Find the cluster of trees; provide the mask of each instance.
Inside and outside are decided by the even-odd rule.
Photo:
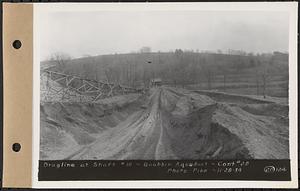
[[[184,87],[193,84],[206,83],[206,89],[211,89],[213,82],[222,80],[225,89],[230,77],[234,76],[251,75],[253,76],[254,83],[265,88],[268,82],[269,76],[280,74],[288,79],[288,58],[287,54],[276,52],[272,54],[239,54],[235,55],[231,54],[197,52],[189,51],[185,51],[178,49],[172,52],[151,52],[150,47],[143,47],[138,53],[118,54],[95,56],[88,56],[77,59],[72,59],[65,54],[54,54],[49,62],[53,64],[53,69],[62,72],[78,75],[84,78],[99,80],[136,87],[140,86],[147,87],[151,79],[156,78],[161,78],[165,84]]]

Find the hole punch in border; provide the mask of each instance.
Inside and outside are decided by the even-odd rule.
[[[21,41],[19,40],[15,40],[12,44],[12,46],[16,49],[20,49],[22,45]]]
[[[21,144],[17,143],[14,143],[12,146],[12,150],[15,152],[19,152],[21,149]]]

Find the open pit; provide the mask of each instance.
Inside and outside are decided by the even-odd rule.
[[[246,96],[204,92],[168,87],[157,87],[144,94],[133,94],[123,95],[118,98],[112,97],[97,103],[79,103],[45,102],[41,104],[41,146],[40,159],[57,160],[61,159],[76,160],[87,159],[91,160],[102,159],[122,160],[129,159],[152,160],[191,159],[284,159],[289,157],[288,105],[282,102],[278,102],[274,99],[263,100]]]

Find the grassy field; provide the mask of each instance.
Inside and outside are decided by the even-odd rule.
[[[220,76],[211,82],[211,90],[215,90],[223,92],[238,94],[255,95],[263,95],[263,83],[261,79],[255,77],[257,76],[248,77],[250,76],[244,77],[236,76],[236,79],[233,77],[227,79],[224,87],[224,82],[222,78],[224,77]],[[288,97],[288,80],[282,75],[276,75],[272,76],[269,76],[267,80],[266,81],[265,94],[269,96],[276,97]],[[188,89],[203,90],[208,90],[208,84],[207,82],[203,82],[201,83],[190,85],[188,85]]]

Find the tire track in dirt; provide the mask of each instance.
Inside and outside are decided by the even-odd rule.
[[[129,118],[123,123],[117,127],[112,128],[111,132],[107,132],[103,135],[98,138],[95,142],[80,149],[74,153],[65,158],[68,159],[74,159],[81,158],[85,156],[90,156],[90,152],[96,147],[101,147],[95,150],[102,148],[103,153],[99,154],[104,158],[130,158],[134,157],[127,153],[130,153],[135,156],[139,156],[143,158],[149,158],[156,159],[160,155],[155,153],[161,152],[162,142],[162,136],[161,134],[163,131],[160,109],[161,89],[157,89],[150,95],[149,108],[141,113],[138,118]],[[140,148],[136,148],[137,151],[134,150],[135,145],[139,145]],[[129,132],[124,134],[122,133],[124,130]],[[103,145],[110,147],[109,149],[103,147]],[[146,138],[143,140],[139,139],[142,137]],[[116,142],[120,143],[120,145],[116,145]],[[122,142],[119,140],[123,140]]]
[[[139,111],[131,115],[124,121],[99,135],[94,142],[81,148],[67,157],[65,159],[83,159],[142,160],[157,160],[186,159],[223,158],[225,159],[238,157],[243,158],[252,158],[248,151],[253,147],[258,148],[258,145],[248,144],[245,136],[252,132],[256,134],[254,125],[260,123],[261,127],[265,126],[264,121],[258,121],[259,118],[252,116],[245,118],[247,113],[242,114],[232,106],[225,103],[221,103],[213,102],[208,96],[204,96],[191,93],[187,90],[183,91],[177,91],[171,88],[163,87],[158,87],[151,90],[150,94]],[[242,128],[242,130],[248,132],[241,132],[241,128],[245,125],[252,129]],[[262,153],[266,155],[272,156],[270,153]],[[228,118],[233,120],[227,120]]]

